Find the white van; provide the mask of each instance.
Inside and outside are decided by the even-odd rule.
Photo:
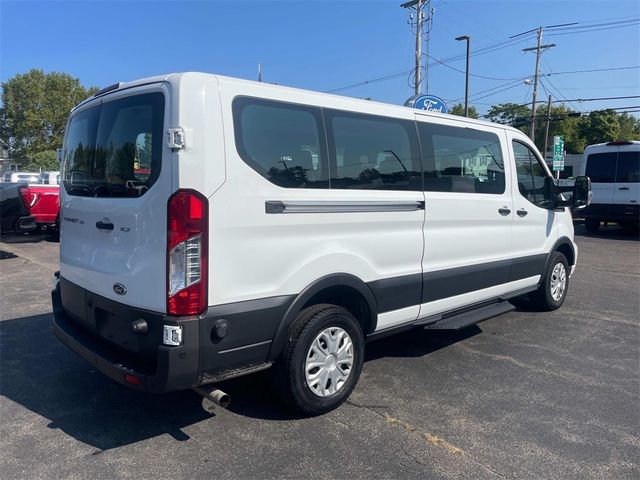
[[[183,73],[113,85],[74,108],[67,126],[63,150],[61,201],[61,268],[53,297],[56,336],[112,379],[138,390],[156,392],[192,388],[273,367],[277,388],[290,404],[308,414],[324,413],[342,403],[354,388],[363,366],[365,342],[410,328],[459,329],[513,309],[508,299],[530,293],[541,310],[561,307],[578,257],[569,205],[556,194],[548,168],[529,138],[510,127],[396,106],[199,73]],[[584,205],[588,196],[588,178],[578,178],[571,206]]]
[[[640,223],[640,141],[618,141],[587,146],[585,150],[580,174],[589,176],[592,182],[593,192],[593,200],[589,207],[581,210],[580,214],[585,218],[585,228],[591,232],[595,232],[599,229],[601,222],[614,222],[625,228],[637,227]]]
[[[60,185],[60,171],[45,171],[40,174],[40,183],[44,184],[53,185]]]
[[[30,172],[7,172],[5,174],[4,181],[14,183],[23,183],[36,184],[40,183],[40,173]]]

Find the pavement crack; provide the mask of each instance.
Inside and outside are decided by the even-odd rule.
[[[408,432],[421,437],[425,440],[433,445],[444,448],[450,453],[456,455],[460,455],[464,453],[462,449],[453,445],[445,440],[431,433],[422,431],[416,427],[391,416],[385,412],[384,417],[387,424],[398,425],[404,428]]]

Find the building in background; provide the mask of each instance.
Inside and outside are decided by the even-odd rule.
[[[11,158],[8,144],[4,140],[0,139],[0,176],[4,175],[4,173],[18,171],[22,170],[23,161]]]

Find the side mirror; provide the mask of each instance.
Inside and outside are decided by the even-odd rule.
[[[584,208],[590,204],[592,199],[591,184],[590,178],[586,176],[579,176],[575,178],[575,183],[571,200],[573,209],[577,209]]]

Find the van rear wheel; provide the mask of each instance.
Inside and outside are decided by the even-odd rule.
[[[308,415],[318,415],[329,411],[337,407],[347,399],[355,387],[362,369],[364,353],[364,339],[360,325],[350,312],[341,307],[328,304],[320,304],[306,308],[299,313],[290,331],[289,338],[282,354],[276,363],[274,370],[274,379],[279,395],[291,406]]]
[[[538,290],[531,295],[531,299],[537,308],[544,311],[550,311],[555,310],[561,307],[566,297],[569,285],[569,267],[568,262],[564,254],[556,251],[552,254],[545,273],[542,279]]]

